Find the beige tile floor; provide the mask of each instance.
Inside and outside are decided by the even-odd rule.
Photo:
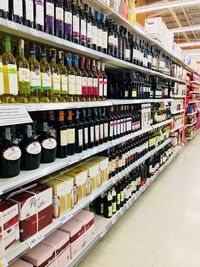
[[[102,240],[86,257],[78,267],[200,267],[200,133],[187,145],[183,151],[158,178],[127,212],[112,228]]]

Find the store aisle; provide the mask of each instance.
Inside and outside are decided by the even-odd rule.
[[[157,179],[149,188],[114,226],[101,241],[86,257],[78,267],[178,267],[200,267],[200,135],[199,133],[183,151]]]

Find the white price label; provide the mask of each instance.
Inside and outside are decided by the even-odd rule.
[[[111,223],[114,225],[117,221],[117,216],[113,216],[111,219]]]
[[[120,209],[120,214],[122,217],[124,213],[123,209]]]
[[[100,234],[99,233],[100,238],[103,238],[107,232],[107,229],[106,228],[102,230]]]
[[[45,238],[44,234],[39,234],[35,236],[28,241],[29,247],[32,248],[34,247],[39,243]]]
[[[61,224],[62,223],[63,224],[69,219],[69,215],[66,215],[66,214],[60,217]]]
[[[0,266],[3,267],[7,267],[8,265],[8,263],[6,259],[4,258],[0,260]]]

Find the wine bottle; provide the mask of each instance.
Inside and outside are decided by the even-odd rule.
[[[75,153],[75,124],[73,123],[72,110],[68,110],[67,123],[67,140],[68,148],[67,146],[68,150],[67,148],[68,152],[67,150],[68,155],[74,155]]]
[[[72,66],[72,57],[71,53],[67,53],[67,59],[66,57],[67,64],[66,68],[67,66],[68,78],[68,101],[74,101],[75,97],[76,84],[75,71],[73,67]]]
[[[88,93],[88,74],[86,70],[85,59],[85,57],[81,56],[80,61],[80,69],[82,73],[81,83],[82,87],[82,96],[84,101],[86,100]]]
[[[105,15],[103,14],[101,14],[102,26],[102,52],[106,54],[107,54],[108,46],[108,33],[107,20]]]
[[[81,100],[82,92],[82,74],[80,69],[79,68],[79,59],[78,55],[74,55],[74,63],[73,65],[75,73],[75,101],[79,101]]]
[[[72,41],[73,37],[72,30],[72,2],[71,0],[67,0],[65,1],[64,10],[64,21],[65,35],[65,39],[70,40],[68,41]]]
[[[34,24],[34,5],[33,0],[23,0],[23,24],[29,27],[33,28]]]
[[[60,70],[56,62],[56,49],[50,49],[50,63],[49,63],[51,70],[51,102],[58,102],[60,98],[61,92],[61,85]]]
[[[104,119],[102,115],[102,110],[103,109],[99,108],[99,112],[97,111],[98,112],[99,122],[99,144],[102,144],[104,141]]]
[[[72,28],[73,32],[73,42],[79,44],[79,40],[80,28],[80,22],[79,11],[78,2],[77,0],[73,0],[72,3],[72,10],[73,20],[72,18],[73,24]]]
[[[14,95],[15,96],[19,95],[18,94],[18,88],[17,71],[16,60],[12,54],[11,53],[11,43],[10,36],[6,35],[5,35],[3,39],[3,52],[4,50],[2,57],[3,68],[4,88],[3,102],[6,103],[15,103]]]
[[[58,116],[58,123],[56,129],[56,134],[57,148],[57,152],[56,154],[57,158],[66,158],[67,156],[67,138],[68,140],[67,131],[67,127],[64,121],[64,111],[59,111]]]
[[[29,101],[34,103],[38,103],[39,101],[39,92],[41,89],[41,84],[40,69],[40,65],[37,60],[36,57],[35,43],[30,43],[29,50],[29,52],[30,56],[28,60],[30,73],[30,88],[31,92],[30,93],[30,97]]]
[[[68,82],[67,69],[64,64],[64,53],[63,51],[59,51],[58,54],[58,66],[60,73],[60,79],[61,95],[60,102],[65,102],[66,99],[68,94]]]
[[[18,73],[18,82],[19,94],[17,98],[17,102],[22,103],[28,103],[28,98],[30,94],[30,75],[29,66],[28,62],[24,56],[24,40],[22,39],[19,40],[18,55],[16,61]]]
[[[38,168],[39,168],[40,164],[41,154],[41,147],[40,143],[33,138],[32,127],[31,125],[27,125],[26,130],[26,132],[23,138],[19,144],[22,154],[21,161],[21,169],[24,170],[34,170]]]
[[[110,190],[109,190],[105,196],[104,199],[104,217],[107,218],[111,218],[113,214],[112,211],[112,194]]]
[[[49,111],[49,131],[50,135],[52,135],[55,139],[56,137],[56,126],[57,126],[55,118],[55,112],[53,111]]]
[[[95,15],[97,23],[97,44],[96,49],[101,52],[102,51],[102,47],[103,33],[102,28],[101,15],[99,11],[95,11]]]
[[[84,5],[85,4],[81,3],[79,9],[80,25],[80,44],[84,46],[86,46],[86,15]]]
[[[114,56],[114,28],[112,20],[110,18],[109,22],[108,31],[108,53],[110,56]]]
[[[95,131],[94,127],[94,123],[91,110],[88,110],[87,118],[88,122],[88,148],[90,148],[94,147],[94,137],[95,139],[94,135],[95,137],[94,131]]]
[[[1,98],[4,93],[4,84],[3,73],[3,69],[2,56],[0,56],[0,103],[2,103],[2,99]]]
[[[87,86],[87,99],[89,102],[92,98],[91,95],[92,97],[93,89],[93,75],[94,75],[92,71],[91,70],[91,61],[88,57],[86,60],[86,67],[88,76],[87,83],[88,81]]]
[[[98,146],[99,145],[100,137],[100,123],[98,113],[97,107],[96,109],[95,107],[93,115],[94,125],[94,146]]]
[[[114,186],[112,189],[112,214],[115,214],[117,210],[117,196]]]
[[[41,157],[41,163],[50,163],[55,161],[56,156],[57,144],[56,140],[49,132],[49,128],[48,123],[46,117],[45,120],[43,122],[43,129],[41,134],[37,139],[40,143],[42,148]]]
[[[44,13],[45,11],[45,31],[48,33],[53,35],[54,33],[54,18],[55,20],[54,15],[55,11],[54,10],[54,0],[46,0],[45,4],[45,8]]]
[[[35,18],[34,22],[34,26],[37,30],[44,31],[44,0],[35,0],[34,3],[34,18]]]
[[[10,127],[7,127],[6,126],[4,135],[0,145],[0,166],[1,164],[0,173],[0,177],[3,178],[10,178],[16,176],[20,173],[21,151],[19,147],[12,142],[11,137],[11,131]]]
[[[96,67],[96,63],[94,59],[92,61],[92,68],[93,78],[92,93],[91,91],[92,100],[97,100],[99,94],[98,89],[98,76]]]
[[[83,150],[87,150],[88,148],[88,139],[89,141],[88,135],[89,137],[88,132],[88,128],[89,130],[88,125],[88,123],[86,115],[86,111],[84,108],[82,112],[82,116],[83,132]]]
[[[54,1],[55,11],[55,35],[58,37],[63,38],[64,34],[64,13],[63,4],[63,0],[56,0]]]
[[[7,19],[9,18],[9,0],[3,0],[5,1],[1,1],[0,4],[0,17]]]
[[[23,22],[23,5],[22,0],[10,0],[9,10],[11,11],[10,14],[11,15],[10,20],[11,20],[18,23],[22,24]]]
[[[80,111],[78,110],[76,110],[75,127],[75,137],[76,135],[75,142],[75,152],[77,153],[81,153],[83,150],[83,126],[80,120]]]
[[[92,47],[95,51],[97,48],[97,23],[94,10],[95,9],[91,8],[92,20]]]
[[[101,68],[102,66],[102,70],[103,82],[103,100],[106,100],[107,98],[107,87],[108,81],[107,76],[105,72],[105,63],[102,63]]]
[[[46,46],[43,46],[41,49],[41,59],[40,63],[41,79],[41,96],[40,101],[43,102],[50,102],[50,93],[52,89],[51,76],[51,68],[47,60]]]
[[[88,4],[85,4],[85,9],[86,21],[87,23],[86,28],[87,32],[86,33],[87,47],[92,48],[92,20],[91,7],[88,7]]]

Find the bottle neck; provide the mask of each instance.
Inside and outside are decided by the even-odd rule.
[[[43,122],[43,132],[47,133],[48,131],[48,123],[47,122]]]
[[[27,125],[27,136],[28,138],[32,138],[32,126],[31,125]]]
[[[5,130],[5,139],[9,141],[11,141],[11,133],[10,128],[6,127]]]
[[[68,121],[72,121],[72,111],[68,111],[68,115],[67,119]]]
[[[11,53],[11,43],[9,39],[5,39],[4,42],[4,52],[7,53]]]
[[[64,123],[64,113],[65,112],[61,111],[59,113],[59,119],[58,117],[59,122]]]

